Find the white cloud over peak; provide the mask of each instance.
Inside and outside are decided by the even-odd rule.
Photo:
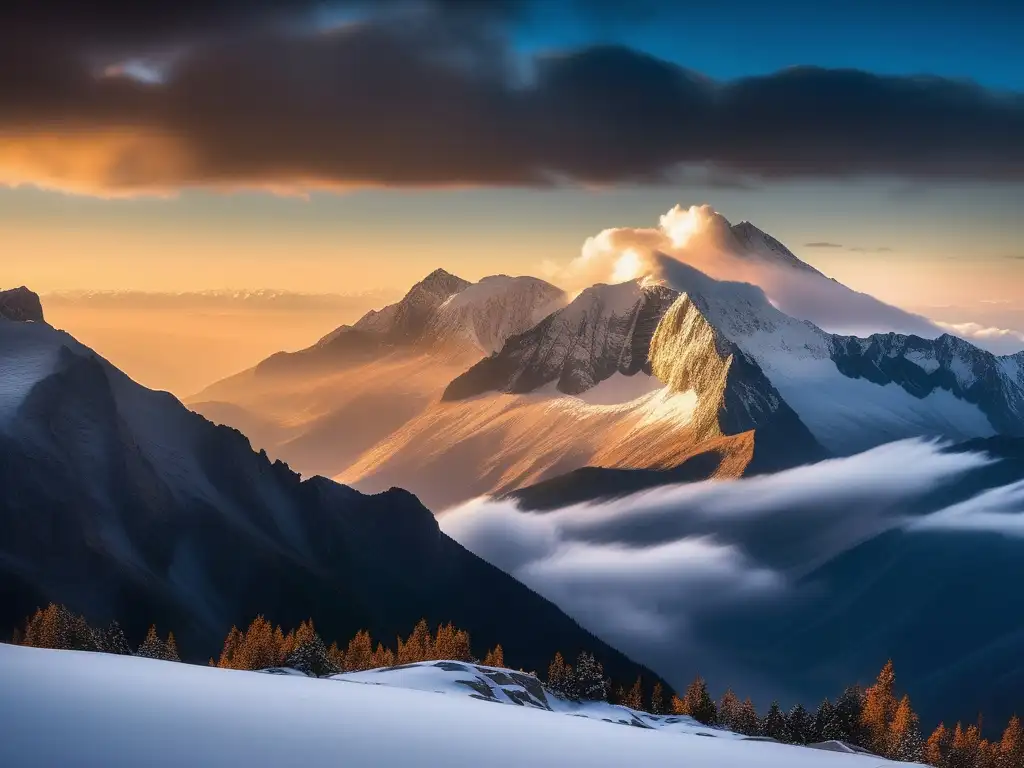
[[[708,205],[684,207],[677,205],[660,217],[657,228],[609,228],[586,240],[579,256],[553,277],[571,291],[579,291],[597,282],[614,283],[644,277],[654,280],[665,280],[664,270],[659,266],[659,256],[665,256],[697,269],[716,280],[752,283],[763,289],[771,302],[782,311],[796,318],[808,320],[828,331],[863,335],[878,332],[896,331],[934,337],[942,333],[942,329],[923,317],[884,303],[866,294],[854,291],[828,278],[802,262],[780,244],[750,225],[735,230],[728,220]]]

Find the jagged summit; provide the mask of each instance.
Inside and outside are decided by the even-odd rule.
[[[39,296],[24,286],[0,291],[0,318],[22,322],[45,322],[41,302]]]
[[[549,315],[528,331],[510,338],[498,353],[482,360],[452,382],[444,393],[444,400],[456,400],[493,390],[512,393],[528,392],[553,382],[558,391],[568,394],[584,392],[617,372],[630,376],[642,370],[649,372],[647,353],[658,320],[677,295],[663,285],[645,286],[636,280],[613,285],[599,284],[584,290],[569,305]]]
[[[436,269],[412,287],[400,301],[378,310],[371,310],[353,325],[343,325],[323,337],[314,346],[296,353],[277,353],[258,365],[257,371],[279,373],[297,366],[346,364],[365,361],[398,349],[411,349],[458,358],[466,357],[465,364],[499,350],[507,338],[533,326],[545,316],[565,303],[566,297],[562,290],[538,278],[501,275],[488,276],[474,284],[442,269]]]

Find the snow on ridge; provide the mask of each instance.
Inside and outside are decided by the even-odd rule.
[[[705,726],[689,716],[655,715],[604,701],[575,702],[552,693],[532,674],[509,669],[455,661],[428,661],[394,667],[334,675],[330,680],[432,692],[445,695],[464,697],[592,719],[604,722],[676,733],[694,734],[731,739],[743,739],[743,736],[721,728]]]
[[[587,717],[560,717],[526,706],[499,706],[467,696],[454,696],[383,685],[346,684],[291,675],[271,675],[125,656],[0,645],[0,764],[29,768],[70,765],[124,768],[145,765],[156,768],[302,765],[311,768],[402,766],[487,766],[491,768],[560,768],[566,765],[586,765],[592,768],[618,768],[626,761],[642,764],[686,765],[690,768],[877,768],[899,764],[876,757],[832,753],[797,746],[731,738],[713,738],[614,725]]]
[[[425,338],[442,343],[463,341],[473,346],[481,353],[487,355],[498,351],[509,337],[527,330],[548,314],[564,305],[566,296],[563,291],[540,279],[528,276],[512,277],[505,275],[492,275],[484,278],[447,298],[430,319],[424,333]]]

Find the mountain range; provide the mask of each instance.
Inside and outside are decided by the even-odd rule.
[[[502,643],[509,657],[538,669],[558,650],[595,649],[618,679],[650,673],[611,647],[622,644],[564,591],[532,591],[492,552],[472,553],[443,532],[446,511],[480,496],[537,522],[577,506],[614,527],[608,541],[627,553],[690,539],[718,541],[780,575],[800,600],[715,605],[692,634],[712,656],[633,655],[680,687],[695,670],[672,665],[704,657],[709,671],[734,672],[796,696],[819,696],[883,663],[886,652],[911,660],[908,685],[935,700],[918,707],[930,716],[947,700],[1005,715],[1021,677],[1019,600],[1003,600],[990,585],[1020,581],[1018,542],[993,526],[963,535],[912,536],[907,520],[947,512],[990,493],[1013,502],[1024,478],[1024,352],[1000,357],[826,277],[754,225],[711,219],[715,241],[760,277],[758,285],[713,276],[672,252],[655,250],[635,278],[591,285],[572,295],[535,277],[490,276],[474,283],[437,269],[397,301],[334,330],[303,350],[279,353],[188,398],[191,411],[170,395],[142,388],[90,349],[47,324],[38,298],[25,288],[0,293],[0,618],[12,626],[41,603],[55,599],[99,622],[117,616],[137,640],[151,621],[175,630],[186,657],[213,656],[230,623],[243,624],[259,611],[288,626],[312,615],[324,636],[345,638],[364,626],[380,637],[407,631],[421,615],[465,626],[480,644]],[[996,457],[881,510],[860,508],[858,494],[831,499],[827,484],[806,510],[781,493],[774,516],[757,522],[700,516],[680,501],[666,518],[634,526],[633,511],[655,485],[706,494],[731,484],[699,481],[737,479],[738,494],[759,478],[813,478],[895,441],[922,438],[945,440],[940,451]],[[921,330],[853,335],[828,329],[822,304],[796,300],[806,289],[860,318],[865,308],[898,327]],[[945,601],[964,597],[987,617],[941,636]],[[895,486],[918,466],[872,466],[854,485]],[[627,498],[623,517],[611,519],[607,500]]]
[[[827,332],[806,319],[784,313],[762,287],[716,279],[675,258],[656,252],[652,276],[586,288],[572,298],[537,278],[494,276],[472,284],[439,269],[412,288],[403,300],[340,328],[304,351],[274,355],[250,371],[212,386],[188,401],[197,411],[246,431],[256,444],[302,471],[324,473],[369,492],[397,485],[410,488],[435,510],[483,493],[505,493],[586,466],[668,470],[711,450],[717,457],[707,476],[734,477],[794,466],[829,456],[850,455],[893,440],[922,436],[964,440],[1001,435],[1024,435],[1024,353],[1000,357],[937,329],[933,338],[889,332],[860,337]],[[842,303],[900,313],[821,274],[747,221],[733,226],[716,215],[710,221],[712,242],[771,272],[770,286],[790,278]],[[927,329],[927,321],[907,314],[903,324]]]
[[[144,389],[72,337],[46,324],[31,292],[0,295],[0,559],[0,623],[13,628],[38,606],[57,601],[97,622],[119,619],[133,643],[140,641],[150,623],[175,631],[183,657],[199,662],[216,655],[231,624],[243,626],[259,613],[290,627],[313,615],[323,636],[345,641],[362,628],[382,639],[405,633],[421,618],[464,626],[481,647],[501,642],[509,656],[530,669],[543,669],[556,651],[572,654],[593,648],[611,672],[625,680],[647,672],[581,628],[556,607],[441,533],[433,516],[413,495],[398,488],[370,497],[321,477],[303,480],[284,465],[252,450],[244,435],[192,413],[170,394]]]

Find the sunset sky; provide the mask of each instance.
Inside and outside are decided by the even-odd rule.
[[[539,274],[576,256],[585,238],[611,226],[651,226],[672,205],[708,203],[734,222],[749,219],[831,277],[938,320],[1024,330],[1024,5],[997,0],[922,3],[903,0],[682,3],[551,0],[457,0],[361,2],[156,0],[129,10],[113,0],[92,3],[26,2],[0,23],[0,287],[25,283],[40,293],[71,289],[200,290],[218,288],[261,288],[344,293],[405,287],[439,265],[472,280],[494,272]]]

